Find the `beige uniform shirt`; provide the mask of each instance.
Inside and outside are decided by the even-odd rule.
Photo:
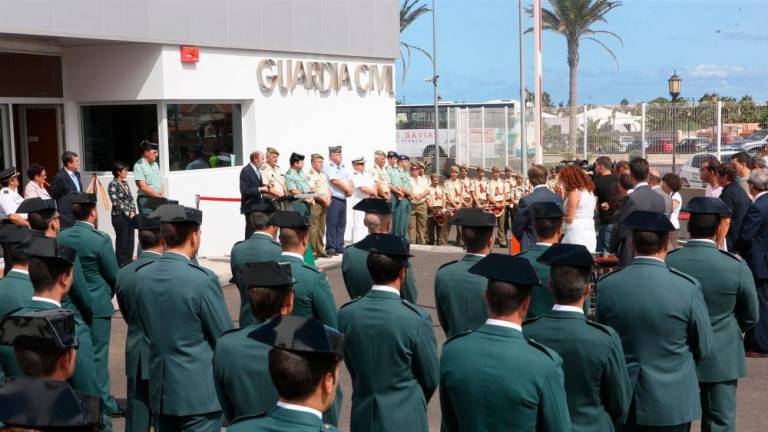
[[[471,194],[473,190],[473,180],[468,177],[463,179],[459,178],[460,183],[461,181],[462,189],[461,195],[464,203],[469,204],[471,201]]]
[[[412,185],[412,193],[416,196],[423,194],[429,189],[430,183],[425,176],[419,176],[415,177],[409,177]],[[418,199],[413,199],[411,204],[419,204],[423,203],[427,201],[427,196],[422,197],[424,198]]]
[[[324,198],[327,199],[330,197],[330,192],[328,182],[326,177],[324,173],[315,171],[314,169],[310,169],[306,176],[307,182],[309,186]]]
[[[498,207],[505,206],[507,202],[509,193],[509,189],[508,184],[505,180],[500,178],[501,179],[495,180],[491,179],[489,182],[489,193],[491,197],[492,205]]]
[[[444,182],[444,191],[447,197],[448,195],[452,201],[456,202],[460,202],[465,200],[465,196],[463,184],[460,179],[453,180],[449,179]],[[455,207],[446,200],[446,204],[447,208],[454,209]]]
[[[473,192],[479,205],[483,206],[488,203],[489,183],[488,179],[484,178],[482,179],[475,179],[473,182]]]
[[[260,169],[262,176],[263,181],[265,185],[270,184],[275,192],[279,192],[286,193],[286,188],[284,176],[279,166],[277,165],[273,168],[268,164],[264,163]]]
[[[376,184],[380,186],[383,192],[390,192],[390,178],[385,165],[385,167],[380,167],[374,164],[374,167],[369,171],[375,180]]]
[[[427,197],[427,205],[431,208],[436,207],[440,207],[445,209],[446,206],[445,191],[442,185],[438,185],[434,187],[430,185],[428,187],[429,193]]]

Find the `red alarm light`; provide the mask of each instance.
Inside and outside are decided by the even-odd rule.
[[[199,62],[199,47],[185,46],[181,46],[180,49],[181,59],[181,63],[192,64]]]

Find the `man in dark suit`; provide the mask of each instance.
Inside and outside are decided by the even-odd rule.
[[[66,200],[66,196],[71,193],[83,192],[83,188],[81,180],[81,175],[79,171],[80,161],[79,155],[71,151],[65,151],[61,158],[63,167],[53,178],[51,196],[57,201],[57,205],[60,216],[61,230],[71,227],[75,223],[75,219],[70,208],[70,203]]]
[[[249,239],[252,235],[254,231],[249,222],[248,216],[245,212],[246,204],[249,200],[254,199],[258,201],[262,200],[262,192],[268,192],[269,186],[264,186],[261,175],[260,166],[264,163],[265,159],[264,153],[259,151],[255,151],[250,154],[250,162],[241,169],[239,180],[239,185],[241,196],[241,214],[245,215],[245,240]]]
[[[768,356],[768,169],[758,169],[751,172],[748,182],[753,199],[753,203],[747,212],[742,224],[738,243],[742,254],[750,268],[754,277],[758,295],[759,320],[756,326],[748,332],[745,339],[748,356]]]
[[[664,214],[669,218],[672,212],[672,201],[670,196],[662,189],[661,182],[661,176],[658,170],[654,168],[655,169],[649,169],[649,173],[648,175],[647,182],[650,188],[661,196],[664,200],[665,207]]]
[[[630,163],[630,175],[635,189],[629,195],[617,214],[613,233],[609,247],[609,251],[615,253],[619,258],[619,265],[623,267],[629,264],[634,256],[634,249],[631,243],[631,230],[623,226],[624,219],[635,210],[648,211],[666,214],[665,199],[649,187],[647,180],[649,173],[649,166],[647,160],[642,158],[634,158]]]
[[[739,253],[738,239],[740,232],[743,220],[752,202],[749,196],[739,184],[737,180],[737,170],[734,164],[730,162],[719,166],[716,173],[717,181],[722,188],[720,198],[731,210],[730,223],[728,231],[726,235],[726,242],[727,250]]]
[[[531,205],[538,202],[553,202],[557,204],[562,208],[562,198],[547,188],[547,172],[546,168],[540,165],[533,165],[528,171],[528,177],[533,189],[531,193],[520,200],[518,206],[512,225],[512,232],[521,244],[521,253],[532,247],[536,243],[537,239],[534,229],[533,218],[529,210]]]

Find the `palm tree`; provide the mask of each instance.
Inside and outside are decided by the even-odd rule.
[[[542,28],[562,34],[566,38],[568,50],[567,62],[570,70],[569,85],[569,103],[570,107],[569,136],[570,151],[575,152],[578,138],[577,109],[577,70],[579,62],[579,48],[581,40],[589,40],[597,43],[607,51],[618,65],[618,61],[612,50],[596,37],[603,34],[615,37],[623,45],[623,40],[615,33],[610,31],[593,29],[592,26],[599,22],[607,23],[605,16],[610,11],[622,5],[622,1],[604,0],[549,0],[552,6],[551,10],[542,7]],[[528,8],[529,15],[533,16],[533,8]]]
[[[421,0],[404,0],[400,9],[400,34],[413,23],[422,15],[432,11],[425,5],[420,3]],[[400,49],[402,65],[402,82],[404,83],[412,55],[412,50],[416,50],[427,56],[432,62],[432,57],[428,52],[421,48],[402,41],[400,43],[401,49]]]

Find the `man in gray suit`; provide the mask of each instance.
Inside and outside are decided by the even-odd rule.
[[[665,206],[665,215],[669,218],[671,214],[672,210],[672,204],[671,197],[662,189],[661,184],[661,177],[659,171],[656,169],[650,169],[649,172],[647,182],[650,188],[657,193],[663,197]]]
[[[629,264],[634,257],[634,249],[631,240],[632,231],[622,224],[628,215],[637,210],[648,211],[666,214],[665,200],[660,195],[650,188],[647,182],[649,171],[649,166],[647,160],[642,158],[634,158],[630,163],[630,174],[634,188],[633,192],[629,195],[617,214],[612,237],[609,247],[609,251],[616,254],[619,259],[619,265],[623,267]]]
[[[520,243],[522,252],[526,251],[536,244],[537,240],[533,224],[533,218],[530,212],[530,206],[535,203],[542,202],[553,202],[562,208],[563,203],[561,197],[547,188],[547,171],[545,167],[541,165],[534,165],[529,168],[527,175],[533,188],[531,193],[520,199],[517,210],[512,223],[512,231],[514,235]]]

